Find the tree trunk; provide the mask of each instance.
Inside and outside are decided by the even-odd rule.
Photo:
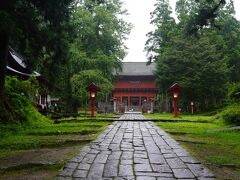
[[[7,58],[8,54],[9,35],[9,34],[4,32],[0,32],[0,40],[1,38],[0,45],[0,100],[3,100],[4,98],[4,85],[6,73]]]
[[[167,90],[166,92],[165,95],[166,93],[165,102],[165,110],[166,112],[170,112],[169,106],[169,102]]]
[[[9,33],[4,31],[0,31],[0,121],[1,121],[6,118],[6,112],[5,101],[4,88],[6,73],[7,58],[8,54],[9,39],[10,35]]]

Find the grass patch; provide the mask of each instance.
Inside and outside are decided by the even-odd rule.
[[[90,117],[76,117],[62,118],[54,120],[54,124],[67,123],[77,123],[90,122],[94,122],[94,123],[106,121],[107,122],[112,122],[119,118],[120,117],[115,116],[117,117],[92,117],[88,116]]]
[[[0,150],[22,150],[33,149],[43,147],[49,147],[47,146],[55,147],[62,144],[67,145],[66,141],[60,141],[58,137],[65,138],[69,138],[78,139],[82,136],[90,135],[92,139],[105,129],[106,126],[111,123],[105,122],[96,122],[86,121],[81,123],[70,123],[58,124],[46,123],[45,125],[30,127],[32,126],[18,125],[16,124],[11,127],[7,127],[1,131],[0,136],[1,136],[0,143]],[[86,138],[89,139],[89,137]]]
[[[217,156],[212,156],[208,157],[208,160],[212,162],[217,165],[221,166],[225,166],[234,167],[240,166],[239,161],[240,160],[237,160],[233,157],[228,157],[220,155],[215,155]]]
[[[219,179],[235,179],[235,177],[239,177],[240,167],[240,131],[221,131],[209,132],[206,130],[214,130],[221,129],[229,127],[220,120],[216,120],[210,116],[195,116],[183,115],[179,118],[172,118],[172,122],[168,122],[160,121],[155,123],[162,128],[168,132],[169,131],[173,138],[181,140],[179,142],[194,156],[195,156],[209,167],[215,174]],[[151,114],[145,117],[154,117],[158,119],[171,119],[170,114]],[[180,119],[188,120],[182,122],[178,120]],[[202,123],[201,121],[205,120],[208,122]],[[191,143],[195,141],[200,143]],[[224,167],[224,173],[222,173],[223,169]],[[189,121],[187,117],[190,117]]]
[[[50,136],[34,136],[22,135],[18,135],[16,136],[7,138],[3,140],[1,140],[0,149],[3,150],[7,150],[7,152],[3,151],[3,153],[5,153],[7,155],[11,154],[11,151],[16,150],[27,150],[31,149],[48,148],[58,147],[69,146],[77,144],[85,144],[90,141],[95,138],[93,138],[77,139],[80,137],[78,136],[73,137],[76,139],[72,139],[66,138],[68,139],[63,138],[61,139],[52,135]],[[0,156],[2,156],[1,153],[0,151]]]
[[[80,123],[74,122],[55,124],[48,120],[40,123],[28,123],[20,124],[20,123],[8,125],[0,124],[0,167],[0,179],[54,179],[65,163],[67,159],[71,158],[79,152],[79,148],[87,144],[98,136],[111,122],[103,121],[91,121],[87,120]],[[42,161],[56,161],[52,159],[60,159],[53,163],[41,164]],[[8,168],[6,169],[1,169],[7,164]],[[32,160],[30,159],[36,159],[32,162],[27,162]],[[33,155],[37,152],[37,156]],[[44,152],[47,152],[46,156]]]
[[[98,131],[103,129],[107,123],[97,122],[99,123],[89,122],[85,122],[80,124],[76,123],[59,124],[55,124],[47,127],[41,127],[36,129],[32,129],[27,131],[27,134],[36,135],[50,135],[69,134],[88,134],[83,132],[89,132],[89,134],[94,134],[90,132],[94,132],[97,133]]]
[[[14,179],[55,179],[56,174],[57,175],[59,168],[60,170],[63,166],[63,164],[59,164],[59,163],[57,164],[28,164],[14,167],[4,170],[0,170],[0,179],[9,179],[10,177]]]
[[[196,115],[188,115],[182,114],[178,117],[173,117],[173,114],[167,113],[155,113],[153,114],[144,114],[144,116],[148,118],[153,120],[166,121],[186,121],[207,122],[212,121],[212,116]]]
[[[190,133],[192,134],[205,133],[205,131],[210,130],[221,128],[223,126],[216,124],[211,123],[207,123],[189,122],[178,122],[174,123],[170,122],[157,122],[156,124],[162,127],[165,127],[163,128],[170,131],[183,132]]]

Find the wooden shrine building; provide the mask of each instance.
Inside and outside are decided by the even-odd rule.
[[[19,77],[17,78],[25,80],[28,79],[32,76],[34,76],[38,81],[40,86],[43,87],[50,87],[50,85],[49,81],[40,74],[39,73],[28,68],[27,64],[25,63],[24,58],[11,48],[9,48],[8,55],[8,63],[6,67],[6,71],[7,75]],[[51,103],[51,96],[46,93],[40,93],[35,97],[36,105],[40,111],[45,107],[43,106],[49,104],[50,101]]]
[[[123,62],[122,72],[115,72],[116,78],[114,85],[113,97],[114,97],[116,105],[115,109],[122,112],[125,111],[152,111],[153,107],[153,100],[157,93],[157,86],[155,82],[155,78],[154,73],[156,66],[155,62],[150,64],[151,65],[146,65],[146,62]]]

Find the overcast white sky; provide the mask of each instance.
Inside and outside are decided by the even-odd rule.
[[[134,27],[131,32],[129,36],[129,39],[125,43],[128,48],[128,54],[125,58],[124,61],[129,62],[129,61],[142,62],[147,61],[146,56],[146,52],[144,52],[144,48],[146,40],[147,40],[146,35],[146,34],[154,28],[150,24],[150,14],[154,9],[155,0],[122,0],[124,3],[124,8],[128,10],[129,14],[126,20],[134,25]],[[235,9],[236,13],[236,17],[239,21],[240,19],[240,1],[238,0],[234,0]],[[176,0],[170,0],[170,4],[171,4],[173,11],[175,8],[175,4]]]

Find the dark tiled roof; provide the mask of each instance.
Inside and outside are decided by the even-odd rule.
[[[34,71],[31,71],[27,66],[24,61],[24,58],[22,57],[12,49],[10,48],[9,47],[8,59],[8,63],[6,69],[8,74],[13,75],[25,77],[25,78],[33,76],[38,77],[42,76],[40,74]]]
[[[151,63],[150,65],[146,65],[146,62],[123,62],[122,72],[120,72],[116,73],[122,76],[153,76],[154,74],[155,69],[156,71],[156,63]],[[116,74],[115,72],[114,74]]]
[[[11,56],[18,64],[19,65],[24,68],[27,68],[26,64],[24,62],[23,58],[12,49],[10,47],[9,52]]]

